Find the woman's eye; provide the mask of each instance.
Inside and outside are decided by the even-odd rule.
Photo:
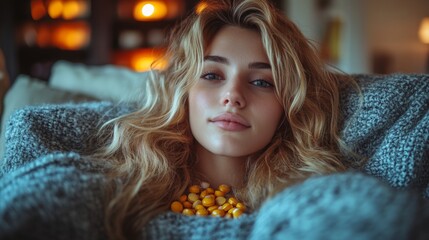
[[[201,78],[207,80],[221,80],[221,77],[218,75],[214,73],[206,73],[202,75]]]
[[[264,80],[255,80],[251,82],[251,84],[258,87],[267,88],[273,87],[273,84],[270,83]]]

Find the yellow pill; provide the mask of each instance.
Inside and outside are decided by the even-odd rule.
[[[182,212],[182,214],[189,216],[195,215],[194,211],[191,209],[189,209],[185,208]]]
[[[187,196],[188,195],[184,194],[182,195],[181,195],[179,199],[181,203],[182,202],[185,202],[187,200]]]
[[[225,195],[225,193],[219,190],[215,190],[215,196],[220,197],[226,196]]]
[[[236,208],[237,208],[241,209],[244,213],[246,210],[246,206],[242,203],[240,202],[236,204]]]
[[[196,206],[201,205],[202,205],[202,201],[200,200],[196,200],[198,201],[193,202],[192,206],[195,210]]]
[[[192,203],[188,201],[187,201],[183,202],[184,209],[185,208],[190,208],[188,209],[192,208]]]
[[[206,196],[210,194],[206,191],[208,190],[203,190],[202,192],[201,190],[200,197],[200,198],[204,198]]]
[[[173,203],[172,201],[171,208],[171,209],[173,212],[180,213],[183,211],[183,207],[182,203],[181,203],[178,201],[174,201]]]
[[[206,209],[210,212],[210,213],[219,208],[217,207],[219,206],[213,205],[215,206],[211,206]]]
[[[225,205],[226,200],[225,197],[221,196],[217,197],[216,198],[216,203],[217,205],[222,206],[224,203]]]
[[[200,186],[196,185],[193,185],[189,187],[189,192],[192,193],[200,193]]]
[[[190,202],[194,202],[198,200],[199,200],[199,196],[195,193],[189,193],[188,195],[188,199]]]
[[[224,217],[227,218],[232,218],[232,214],[228,213],[226,213]]]
[[[239,218],[243,213],[241,209],[237,208],[235,208],[232,212],[233,217],[235,218]]]
[[[196,215],[201,216],[207,216],[209,213],[207,209],[203,208],[202,209],[198,209],[196,212]]]
[[[225,212],[223,210],[219,209],[216,209],[212,211],[211,214],[212,216],[216,216],[221,217],[225,216]]]
[[[236,206],[236,205],[238,202],[238,200],[236,198],[232,197],[231,196],[228,200],[228,201],[231,205]]]
[[[208,194],[213,194],[214,193],[214,189],[210,187],[209,186],[206,190]]]
[[[235,209],[234,206],[233,208],[231,204],[231,207],[228,211],[228,213],[232,215],[232,213]]]
[[[226,194],[227,192],[228,194],[231,190],[231,189],[228,185],[223,184],[219,186],[218,189]]]
[[[196,205],[194,208],[195,210],[206,209],[203,205]]]
[[[206,207],[209,207],[214,205],[215,203],[215,199],[214,195],[209,195],[205,196],[202,200],[202,205]]]
[[[227,211],[228,211],[234,207],[229,203],[225,203],[221,206],[222,210]]]

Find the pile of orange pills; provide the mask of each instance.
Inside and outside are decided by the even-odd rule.
[[[246,210],[245,205],[230,194],[231,188],[227,185],[220,185],[216,190],[210,187],[208,183],[202,181],[201,185],[193,185],[188,188],[188,194],[183,194],[178,201],[172,202],[170,207],[173,212],[180,213],[190,216],[194,215],[201,216],[211,216],[231,218],[239,218]]]

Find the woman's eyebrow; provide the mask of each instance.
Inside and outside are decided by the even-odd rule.
[[[263,62],[251,62],[253,63],[249,63],[248,67],[251,69],[271,69],[271,65],[267,63]]]
[[[213,55],[209,55],[204,57],[204,61],[211,61],[223,64],[229,65],[230,63],[228,59],[224,57]],[[271,65],[269,63],[261,62],[253,62],[248,64],[248,68],[251,69],[271,69]]]
[[[212,55],[209,55],[204,57],[204,61],[211,61],[220,63],[225,64],[227,64],[228,66],[229,62],[228,59],[224,57]]]

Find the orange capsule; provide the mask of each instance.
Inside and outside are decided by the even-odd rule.
[[[200,208],[202,209],[198,209],[196,212],[196,215],[201,216],[207,216],[209,213],[207,209],[203,208]]]
[[[181,202],[185,202],[187,200],[187,196],[188,195],[184,194],[180,196],[179,201]]]
[[[206,190],[208,194],[213,194],[214,193],[214,189],[210,187],[209,186]]]
[[[226,213],[224,217],[227,218],[232,218],[233,217],[232,214],[228,213]]]
[[[232,204],[231,207],[228,211],[228,213],[232,215],[232,212],[236,209],[232,207]]]
[[[193,208],[196,210],[202,209],[206,209],[203,205],[199,204],[201,205],[197,205]]]
[[[220,197],[226,196],[225,195],[225,193],[219,190],[215,190],[215,194],[214,192],[215,196]]]
[[[239,218],[243,213],[241,209],[237,208],[235,208],[232,212],[233,217],[235,218]]]
[[[202,205],[206,207],[209,207],[214,205],[215,203],[215,199],[214,195],[208,195],[202,199]]]
[[[219,209],[216,209],[212,211],[211,214],[213,216],[221,217],[225,216],[225,212],[223,210]]]
[[[206,191],[208,190],[203,190],[202,192],[201,190],[200,197],[200,198],[204,198],[206,196],[210,194]]]
[[[189,187],[189,192],[192,193],[200,193],[200,186],[196,185],[193,185]]]
[[[236,206],[236,205],[238,202],[238,200],[236,198],[232,197],[231,196],[228,200],[228,201],[231,205]]]
[[[246,206],[242,203],[240,202],[236,204],[236,208],[237,208],[241,209],[244,213],[246,210]]]
[[[223,184],[218,187],[220,191],[224,192],[225,194],[230,192],[231,190],[231,188],[227,185]]]
[[[173,212],[180,213],[183,211],[183,207],[182,203],[181,203],[178,201],[174,201],[173,203],[172,201],[171,208],[171,209]]]
[[[184,209],[185,208],[191,209],[192,207],[192,203],[188,201],[187,201],[183,202]]]
[[[215,206],[211,206],[206,209],[210,212],[210,213],[219,208],[217,207],[219,206],[213,205]]]
[[[229,203],[224,203],[221,207],[224,211],[228,211],[234,207]]]
[[[189,216],[195,215],[194,211],[191,209],[189,209],[185,208],[184,210],[183,208],[182,214]]]

